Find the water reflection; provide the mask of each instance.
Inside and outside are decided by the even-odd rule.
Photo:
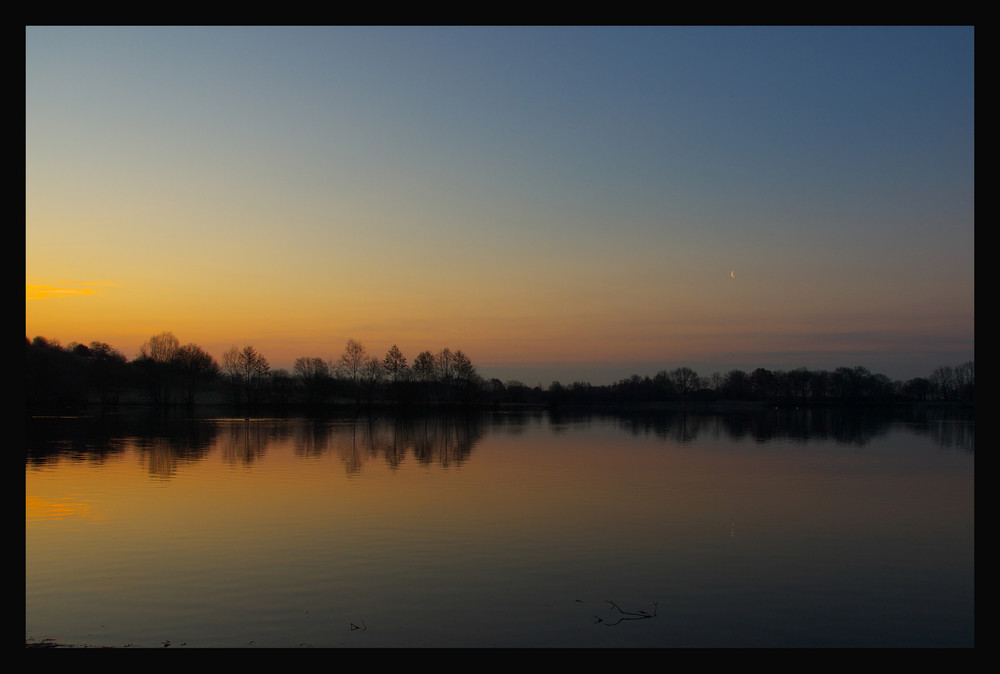
[[[26,497],[25,512],[26,522],[49,520],[59,520],[80,519],[88,517],[91,512],[90,504],[74,498],[66,498],[59,500],[54,500],[35,497]]]
[[[942,446],[974,451],[974,421],[971,413],[952,408],[923,408],[906,406],[897,409],[857,408],[785,408],[734,410],[723,413],[688,411],[622,414],[618,417],[620,428],[634,435],[650,435],[679,444],[691,443],[707,435],[714,439],[751,440],[761,444],[782,439],[804,443],[811,441],[833,441],[840,444],[863,446],[890,433],[898,425],[915,434],[929,437]]]
[[[484,433],[485,417],[480,415],[400,417],[387,416],[326,420],[267,418],[220,418],[200,419],[160,414],[111,417],[106,415],[61,417],[39,416],[28,419],[27,465],[39,465],[57,458],[79,458],[98,462],[131,448],[139,450],[151,475],[170,478],[182,464],[200,461],[217,446],[227,464],[249,467],[262,458],[272,444],[292,442],[297,455],[305,457],[333,454],[340,458],[349,474],[359,472],[367,462],[377,460],[397,469],[409,455],[420,464],[447,467],[462,465]]]
[[[28,418],[27,463],[35,466],[60,457],[100,462],[129,448],[139,449],[150,475],[168,479],[184,464],[200,461],[218,446],[225,461],[234,466],[250,466],[264,457],[273,443],[291,443],[297,456],[317,457],[329,454],[338,456],[348,474],[358,474],[368,462],[379,461],[396,470],[410,457],[420,465],[459,466],[468,459],[485,432],[518,435],[533,425],[545,425],[554,435],[595,422],[613,421],[619,429],[633,436],[648,436],[681,446],[707,439],[766,443],[781,439],[795,442],[828,441],[862,447],[896,429],[931,439],[940,446],[974,453],[974,421],[970,414],[951,408],[906,407],[894,410],[844,408],[731,410],[725,413],[690,411],[631,412],[614,414],[585,412],[574,413],[528,410],[470,415],[370,416],[316,420],[297,418],[195,418],[178,413],[108,415],[40,416]]]
[[[219,646],[269,645],[468,646],[971,645],[974,632],[973,421],[941,411],[753,410],[727,413],[555,414],[539,409],[465,416],[376,416],[312,419],[130,414],[29,419],[26,477],[26,637],[57,638],[66,643]]]

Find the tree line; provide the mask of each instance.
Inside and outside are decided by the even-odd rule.
[[[328,361],[319,357],[297,357],[292,369],[272,368],[267,358],[252,345],[230,346],[218,361],[198,344],[182,344],[172,332],[166,331],[145,340],[132,360],[110,345],[102,342],[72,343],[63,348],[58,341],[39,336],[26,340],[26,401],[30,404],[77,404],[93,402],[114,406],[141,393],[142,400],[155,406],[190,405],[208,399],[247,408],[297,405],[311,407],[350,403],[357,406],[390,403],[405,405],[460,405],[481,404],[486,386],[471,359],[460,350],[422,351],[410,362],[395,344],[384,355],[370,354],[360,341],[349,339],[340,357]]]
[[[251,345],[229,347],[219,361],[197,344],[182,344],[172,332],[163,332],[144,341],[133,360],[105,342],[60,344],[40,336],[26,340],[26,400],[28,404],[68,404],[97,403],[114,407],[126,398],[158,406],[191,405],[208,400],[227,403],[240,408],[291,407],[321,408],[333,405],[469,406],[510,404],[515,405],[581,406],[740,401],[780,404],[883,403],[939,401],[972,404],[974,400],[974,361],[937,368],[926,377],[895,381],[860,366],[821,370],[799,368],[787,371],[758,368],[749,373],[738,369],[703,377],[689,367],[661,370],[651,377],[634,374],[607,386],[578,381],[530,387],[517,380],[484,379],[467,355],[460,350],[421,351],[411,362],[394,344],[384,355],[369,353],[362,343],[350,338],[339,357],[329,360],[317,357],[298,357],[291,370],[271,367],[266,357]]]
[[[546,391],[548,400],[571,405],[604,403],[629,404],[660,402],[702,402],[739,401],[794,405],[841,403],[951,402],[972,404],[974,400],[974,360],[955,366],[939,366],[926,377],[917,377],[906,381],[892,380],[884,374],[874,373],[862,366],[840,367],[833,370],[811,370],[803,367],[787,371],[758,368],[749,373],[739,369],[704,377],[688,367],[660,371],[652,377],[633,375],[607,386],[593,386],[585,382],[575,382],[569,386],[554,381]]]

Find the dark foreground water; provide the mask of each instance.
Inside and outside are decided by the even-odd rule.
[[[284,419],[72,417],[29,418],[25,483],[25,642],[125,647],[625,647],[974,646],[974,424],[942,411],[883,416],[835,411],[766,411],[753,413],[554,417],[546,413],[494,414],[473,418]]]

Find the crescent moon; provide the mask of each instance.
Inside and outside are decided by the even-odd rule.
[[[735,274],[734,270],[732,271],[731,272],[731,277],[734,278],[735,278]]]

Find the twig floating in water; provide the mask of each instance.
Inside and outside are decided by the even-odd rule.
[[[652,613],[641,610],[638,612],[629,612],[625,611],[613,601],[607,600],[605,601],[611,605],[611,607],[617,610],[622,615],[618,619],[612,622],[604,622],[599,616],[594,617],[598,619],[594,622],[603,622],[610,627],[618,624],[623,621],[631,620],[648,619],[656,617],[658,602],[653,603],[654,608]]]

